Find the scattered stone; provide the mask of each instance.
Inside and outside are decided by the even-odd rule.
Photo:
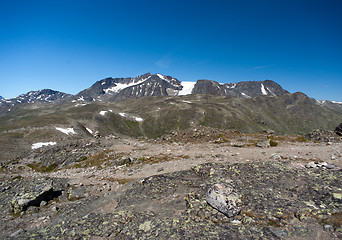
[[[133,160],[129,157],[122,157],[122,158],[116,161],[116,164],[119,166],[131,163]]]
[[[230,222],[233,223],[231,224],[238,225],[243,223],[239,220],[234,220]]]
[[[18,229],[18,230],[11,234],[10,237],[15,237],[15,236],[20,234],[21,233],[25,231],[22,229]]]
[[[54,206],[50,209],[54,212],[56,212],[60,209],[56,206]]]
[[[327,164],[325,167],[328,169],[334,169],[336,166],[332,164]]]
[[[314,162],[310,162],[306,164],[305,167],[308,168],[317,168],[317,164]]]
[[[245,146],[242,142],[235,142],[237,143],[232,143],[232,146],[235,147],[241,148]]]
[[[263,130],[263,134],[269,135],[273,135],[274,134],[274,130]]]
[[[329,164],[325,162],[321,162],[316,164],[318,168],[319,167],[325,167]]]
[[[267,140],[263,140],[256,143],[257,148],[258,147],[265,148],[270,147],[270,141],[268,138]]]
[[[216,209],[224,214],[229,217],[232,217],[239,214],[241,210],[241,207],[242,203],[238,193],[235,190],[231,185],[224,183],[220,184],[216,184],[209,188],[206,195],[206,199],[209,205]]]
[[[280,160],[283,158],[278,154],[272,154],[271,157],[271,159],[276,160]]]
[[[157,172],[161,172],[164,171],[164,168],[158,168]]]
[[[42,201],[41,200],[40,207],[46,206],[48,203],[46,201]]]
[[[324,230],[330,231],[334,231],[334,227],[331,225],[327,224],[325,225],[324,226]]]

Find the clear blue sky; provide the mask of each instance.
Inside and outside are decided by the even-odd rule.
[[[0,94],[6,98],[11,98],[27,91],[48,88],[74,94],[90,86],[96,81],[108,77],[132,77],[149,72],[170,75],[182,81],[195,81],[199,79],[209,79],[221,82],[233,82],[249,80],[274,80],[291,92],[301,91],[312,97],[323,100],[342,101],[342,0],[336,0],[233,0],[188,1],[112,0],[47,0],[41,1],[29,0],[0,0]]]

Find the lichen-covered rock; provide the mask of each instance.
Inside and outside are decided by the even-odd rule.
[[[11,208],[14,213],[17,214],[21,212],[26,210],[29,206],[39,206],[41,202],[42,201],[49,195],[53,192],[53,188],[52,181],[44,178],[39,178],[41,179],[34,179],[31,181],[29,183],[19,190],[18,195],[13,198],[11,202]]]
[[[231,185],[223,183],[219,184],[216,184],[209,188],[206,195],[206,199],[207,201],[211,206],[224,214],[229,217],[232,217],[240,213],[241,209],[241,200],[238,193],[235,190]]]

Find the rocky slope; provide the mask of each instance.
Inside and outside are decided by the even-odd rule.
[[[271,137],[279,145],[260,149],[250,142],[263,140],[267,135],[253,135],[230,132],[217,132],[213,129],[197,129],[186,135],[179,133],[169,140],[156,142],[149,140],[136,140],[128,138],[114,139],[97,139],[96,150],[88,156],[68,166],[60,165],[53,169],[44,169],[34,164],[30,158],[20,162],[12,162],[1,167],[0,208],[1,216],[0,227],[1,237],[5,239],[49,239],[53,238],[76,239],[167,239],[257,239],[338,239],[342,237],[341,220],[342,197],[341,180],[341,143],[322,144],[299,140],[296,136]],[[231,185],[241,201],[241,208],[237,215],[228,217],[210,206],[207,197],[208,189],[218,183]],[[36,152],[47,153],[52,147],[48,146]],[[192,140],[185,143],[179,140],[181,135]],[[209,137],[218,141],[208,141],[203,136]]]

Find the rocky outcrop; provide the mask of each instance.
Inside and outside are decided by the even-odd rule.
[[[43,179],[34,179],[21,187],[17,189],[17,194],[11,201],[11,210],[15,213],[13,214],[17,214],[23,211],[26,211],[27,208],[31,206],[39,206],[42,201],[50,200],[52,193],[53,195],[53,190],[52,181],[47,179],[41,178]]]
[[[314,141],[321,142],[331,142],[340,141],[341,139],[341,137],[337,136],[335,132],[333,131],[317,129],[315,130],[306,135],[306,139],[307,138]]]
[[[340,123],[335,129],[335,133],[340,136],[342,136],[342,123]]]
[[[265,148],[272,146],[270,144],[270,139],[265,139],[267,140],[263,140],[256,143],[257,148],[258,147]]]

